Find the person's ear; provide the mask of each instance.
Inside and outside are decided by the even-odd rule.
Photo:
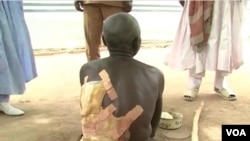
[[[134,55],[136,55],[140,48],[141,44],[141,38],[136,38],[133,40],[132,47]]]
[[[103,33],[102,35],[102,40],[105,46],[107,46]]]

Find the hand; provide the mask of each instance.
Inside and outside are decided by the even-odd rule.
[[[82,0],[75,0],[74,3],[75,9],[78,11],[83,12],[84,11],[83,4],[84,6],[84,1]]]
[[[151,138],[146,141],[157,141],[153,138]]]
[[[127,0],[129,1],[123,1],[122,4],[122,8],[123,12],[130,12],[132,9],[132,0]]]
[[[179,2],[182,6],[183,8],[185,4],[185,0],[179,0]]]
[[[152,141],[155,136],[155,134],[156,130],[153,130],[151,134],[150,138]]]

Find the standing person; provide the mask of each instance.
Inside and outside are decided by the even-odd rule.
[[[91,0],[75,0],[75,6],[76,10],[80,11],[84,11],[84,27],[86,46],[86,54],[88,61],[94,60],[100,58],[100,55],[99,48],[101,44],[101,38],[103,22],[107,17],[115,13],[122,12],[130,12],[132,8],[132,0],[126,1],[107,1],[101,0],[103,1]]]
[[[36,68],[32,49],[31,42],[27,26],[24,17],[23,5],[22,1],[6,1],[0,0],[0,11],[1,15],[0,20],[0,109],[4,114],[12,116],[22,115],[25,113],[19,109],[12,106],[9,102],[11,95],[16,94],[23,94],[25,90],[25,83],[28,82],[37,76]]]
[[[188,0],[184,1],[180,1],[184,8],[175,40],[165,59],[165,64],[170,67],[177,70],[189,70],[188,90],[184,95],[184,100],[194,100],[198,95],[200,86],[206,70],[215,71],[214,86],[214,91],[225,99],[228,100],[236,100],[236,96],[234,92],[230,90],[226,83],[225,77],[234,70],[239,68],[243,64],[242,53],[242,39],[241,32],[243,8],[243,1],[238,0],[234,1],[225,0],[205,1],[195,1]]]
[[[103,33],[103,38],[110,54],[109,57],[88,62],[81,67],[80,74],[80,82],[82,86],[81,95],[81,114],[82,130],[83,136],[81,141],[118,141],[125,139],[129,141],[148,141],[154,137],[159,124],[162,108],[162,97],[164,86],[164,78],[162,72],[158,69],[138,61],[133,58],[136,55],[140,48],[141,43],[140,28],[136,19],[131,15],[124,13],[118,13],[108,17],[104,22]]]

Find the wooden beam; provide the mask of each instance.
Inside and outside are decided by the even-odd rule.
[[[204,102],[202,101],[199,107],[196,111],[193,121],[193,126],[192,130],[191,141],[199,141],[198,131],[198,127],[199,119],[201,112],[204,106]]]

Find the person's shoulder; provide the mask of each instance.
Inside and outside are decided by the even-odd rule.
[[[163,90],[164,89],[164,85],[165,81],[164,74],[160,69],[154,66],[141,62],[139,62],[141,65],[144,72],[146,72],[147,75],[151,83],[151,84],[159,86],[159,88]]]
[[[149,66],[151,73],[155,75],[151,75],[154,77],[159,76],[157,77],[159,80],[163,80],[164,79],[164,75],[162,71],[156,67],[152,66]]]
[[[142,62],[138,61],[136,62],[139,63],[141,67],[147,71],[150,71],[155,73],[162,74],[162,71],[156,67]]]
[[[103,61],[103,59],[98,60],[100,59],[96,60],[94,60],[86,63],[81,66],[81,71],[85,71],[91,69],[95,69],[100,67]]]
[[[81,86],[83,83],[83,79],[87,76],[92,78],[90,79],[96,79],[96,76],[98,76],[98,74],[103,67],[102,64],[103,61],[100,59],[101,60],[96,60],[88,62],[82,65],[80,68],[79,74]]]

